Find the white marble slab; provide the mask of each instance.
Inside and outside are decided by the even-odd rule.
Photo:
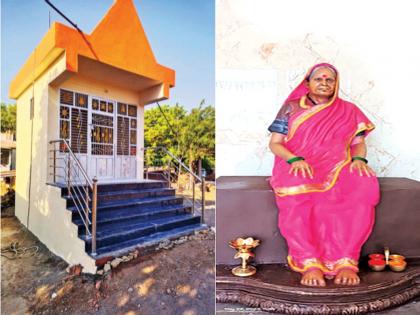
[[[290,92],[301,80],[309,67],[318,62],[330,62],[339,69],[341,77],[340,97],[356,103],[374,123],[377,127],[368,138],[368,160],[379,176],[407,177],[420,180],[420,115],[420,101],[417,95],[420,85],[420,49],[417,31],[420,27],[420,20],[416,17],[415,2],[403,0],[397,5],[393,2],[381,2],[379,14],[371,14],[379,3],[356,0],[337,7],[336,1],[328,0],[321,5],[317,2],[306,0],[290,2],[280,1],[220,0],[216,2],[216,140],[217,176],[230,175],[270,175],[273,157],[267,146],[269,138],[268,126],[274,118],[281,104]]]

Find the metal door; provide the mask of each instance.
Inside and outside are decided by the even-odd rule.
[[[95,97],[91,97],[90,116],[89,122],[90,120],[89,159],[89,173],[91,177],[97,177],[98,180],[110,180],[115,178],[115,118],[115,105],[113,101],[102,99]]]

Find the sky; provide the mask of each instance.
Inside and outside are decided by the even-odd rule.
[[[214,53],[215,49],[214,2],[210,0],[134,0],[135,6],[155,56],[159,64],[176,70],[176,86],[171,89],[169,100],[159,103],[173,105],[178,103],[188,109],[198,106],[201,100],[205,99],[206,105],[214,105]],[[27,0],[23,1],[9,0],[1,0],[1,102],[16,103],[8,97],[9,84],[31,53],[41,40],[49,28],[49,11],[51,18],[51,22],[57,21],[70,26],[68,22],[61,17],[42,0]],[[50,0],[57,7],[85,33],[89,34],[113,4],[113,0]]]

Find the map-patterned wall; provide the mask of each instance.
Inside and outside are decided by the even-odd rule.
[[[274,157],[267,147],[270,135],[267,129],[284,100],[293,88],[299,84],[309,67],[320,62],[328,62],[334,64],[340,72],[340,96],[358,105],[377,127],[367,138],[369,163],[379,176],[406,177],[420,181],[420,98],[416,96],[420,88],[420,49],[413,39],[417,37],[413,23],[418,23],[408,8],[404,9],[403,19],[389,25],[390,18],[395,19],[395,11],[399,8],[382,6],[383,16],[368,21],[369,15],[353,8],[361,1],[353,1],[347,11],[340,6],[340,18],[335,17],[334,12],[324,15],[328,23],[319,20],[323,12],[312,0],[296,1],[284,8],[285,1],[220,0],[216,2],[217,13],[216,18],[216,130],[217,176],[234,175],[270,175]],[[356,10],[358,14],[357,24],[353,22]],[[326,6],[333,5],[334,1],[326,1]],[[302,14],[300,6],[308,8]],[[288,14],[288,9],[299,14]]]

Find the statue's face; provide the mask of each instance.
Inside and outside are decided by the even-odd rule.
[[[330,97],[335,93],[336,75],[332,70],[328,68],[319,68],[312,74],[307,84],[310,92],[312,95],[322,97]]]

